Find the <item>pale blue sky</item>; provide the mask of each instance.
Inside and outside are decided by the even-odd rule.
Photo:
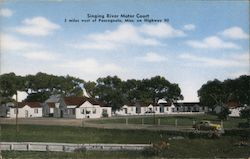
[[[185,101],[198,101],[197,91],[204,83],[215,78],[222,80],[229,78],[235,78],[243,74],[249,74],[249,1],[243,1],[165,1],[161,0],[129,1],[110,0],[90,1],[42,1],[29,0],[25,1],[0,2],[1,48],[1,74],[10,72],[14,72],[19,75],[34,74],[40,71],[58,75],[70,75],[87,80],[92,80],[109,75],[117,75],[124,80],[134,78],[138,79],[147,78],[157,75],[163,76],[171,82],[178,83],[182,91]],[[87,13],[94,14],[149,14],[150,18],[159,19],[168,18],[170,23],[65,23],[64,18],[86,19]]]

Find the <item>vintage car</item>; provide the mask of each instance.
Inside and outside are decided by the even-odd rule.
[[[218,130],[216,131],[221,131],[222,129],[221,125],[217,124],[212,124],[210,121],[204,120],[201,121],[193,125],[193,129],[194,128],[197,130],[205,130],[210,131],[210,130],[214,131]]]

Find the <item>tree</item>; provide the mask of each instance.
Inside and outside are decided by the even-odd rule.
[[[228,107],[224,106],[222,106],[221,112],[218,114],[217,115],[219,119],[223,120],[227,120],[228,119],[228,115],[231,113]]]
[[[173,100],[183,99],[180,88],[177,84],[172,84],[163,77],[159,76],[156,76],[149,79],[145,79],[141,80],[130,79],[126,81],[122,81],[121,79],[116,76],[112,77],[108,76],[104,78],[99,78],[96,83],[87,82],[85,85],[86,90],[95,95],[99,97],[99,99],[103,101],[109,105],[114,109],[119,109],[123,105],[129,102],[143,101],[144,102],[156,102],[160,99],[163,98],[169,101],[175,101]]]
[[[245,105],[250,105],[250,76],[244,75],[243,75],[236,79],[228,79],[224,81],[224,83],[226,91],[227,92],[231,95],[229,95],[230,100],[238,101],[242,106]]]
[[[1,103],[5,103],[8,102],[13,101],[12,97],[18,92],[16,91],[23,91],[24,89],[24,81],[23,77],[19,76],[16,76],[15,73],[7,73],[9,74],[4,74],[0,76],[0,101]]]
[[[60,94],[64,96],[82,96],[83,93],[82,86],[85,82],[83,80],[67,75],[66,77],[62,76],[58,76],[46,74],[46,73],[39,72],[35,75],[28,75],[24,77],[20,76],[16,76],[14,73],[4,74],[0,76],[0,91],[1,103],[5,102],[12,101],[12,96],[18,91],[26,91],[28,95],[26,101],[38,101],[43,102],[48,97],[53,94]]]
[[[250,107],[247,108],[242,110],[241,109],[240,115],[241,117],[247,119],[247,122],[249,126],[250,124]]]
[[[98,99],[102,101],[113,108],[114,110],[118,109],[124,104],[126,99],[124,95],[122,90],[122,86],[123,82],[122,83],[121,79],[116,76],[110,77],[112,76],[108,76],[104,78],[98,78],[96,87],[94,91],[98,97]]]
[[[96,92],[95,91],[96,86],[97,84],[96,83],[92,81],[89,81],[85,83],[84,86],[84,87],[89,94],[89,95],[93,97],[97,96]]]
[[[209,81],[205,84],[203,84],[201,88],[198,90],[198,94],[200,101],[203,105],[209,106],[213,108],[216,104],[217,105],[221,106],[226,105],[229,100],[239,102],[241,106],[246,105],[250,105],[250,76],[244,75],[238,78],[234,79],[228,79],[222,82],[216,79],[213,81]]]
[[[208,107],[214,108],[216,105],[221,106],[227,101],[227,98],[228,94],[226,93],[222,82],[216,79],[213,81],[209,81],[205,84],[198,90],[198,94],[200,101],[203,105],[210,106]]]
[[[144,87],[141,89],[144,90],[146,94],[146,96],[144,96],[152,101],[150,102],[156,102],[160,99],[164,99],[167,101],[172,102],[178,100],[183,99],[183,96],[181,95],[181,91],[178,85],[178,84],[173,83],[173,84],[171,83],[163,77],[159,76],[156,76],[149,79],[146,79],[142,80],[142,85],[140,86]]]
[[[33,93],[29,94],[25,100],[27,102],[43,102],[49,98],[51,94],[48,92],[39,92],[37,93]]]

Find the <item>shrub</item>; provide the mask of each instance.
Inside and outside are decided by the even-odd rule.
[[[107,112],[103,112],[102,115],[102,117],[106,118],[107,116],[108,118],[108,113]]]
[[[231,113],[228,107],[223,106],[221,111],[218,115],[218,118],[222,120],[227,120],[228,119],[228,115]]]
[[[168,149],[170,145],[167,141],[160,141],[159,143],[155,144],[154,143],[152,147],[146,147],[142,152],[143,156],[151,157],[153,156],[157,156],[161,155],[164,151]]]
[[[86,147],[79,147],[81,148],[77,148],[73,151],[76,152],[86,152],[87,151]]]

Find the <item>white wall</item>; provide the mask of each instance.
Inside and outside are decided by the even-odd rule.
[[[241,107],[239,107],[237,108],[230,109],[228,110],[232,112],[228,115],[231,117],[240,117],[240,111],[245,108]]]
[[[54,113],[54,108],[49,108],[49,113],[53,113],[52,114]]]
[[[111,107],[101,107],[98,105],[93,105],[87,101],[85,102],[79,107],[75,109],[75,118],[79,119],[84,118],[99,118],[103,117],[103,111],[105,111],[105,109],[108,115],[109,118],[111,115]]]
[[[23,106],[25,107],[19,108],[18,109],[18,118],[28,118],[33,117],[31,118],[36,117],[42,117],[43,113],[42,115],[42,107],[36,108],[32,108],[27,105]],[[16,118],[15,109],[17,108],[10,108],[10,118]],[[35,110],[37,110],[37,113],[35,113]]]
[[[125,105],[121,107],[119,111],[118,109],[116,112],[116,114],[121,115],[137,115],[136,110],[136,106],[131,106]]]

